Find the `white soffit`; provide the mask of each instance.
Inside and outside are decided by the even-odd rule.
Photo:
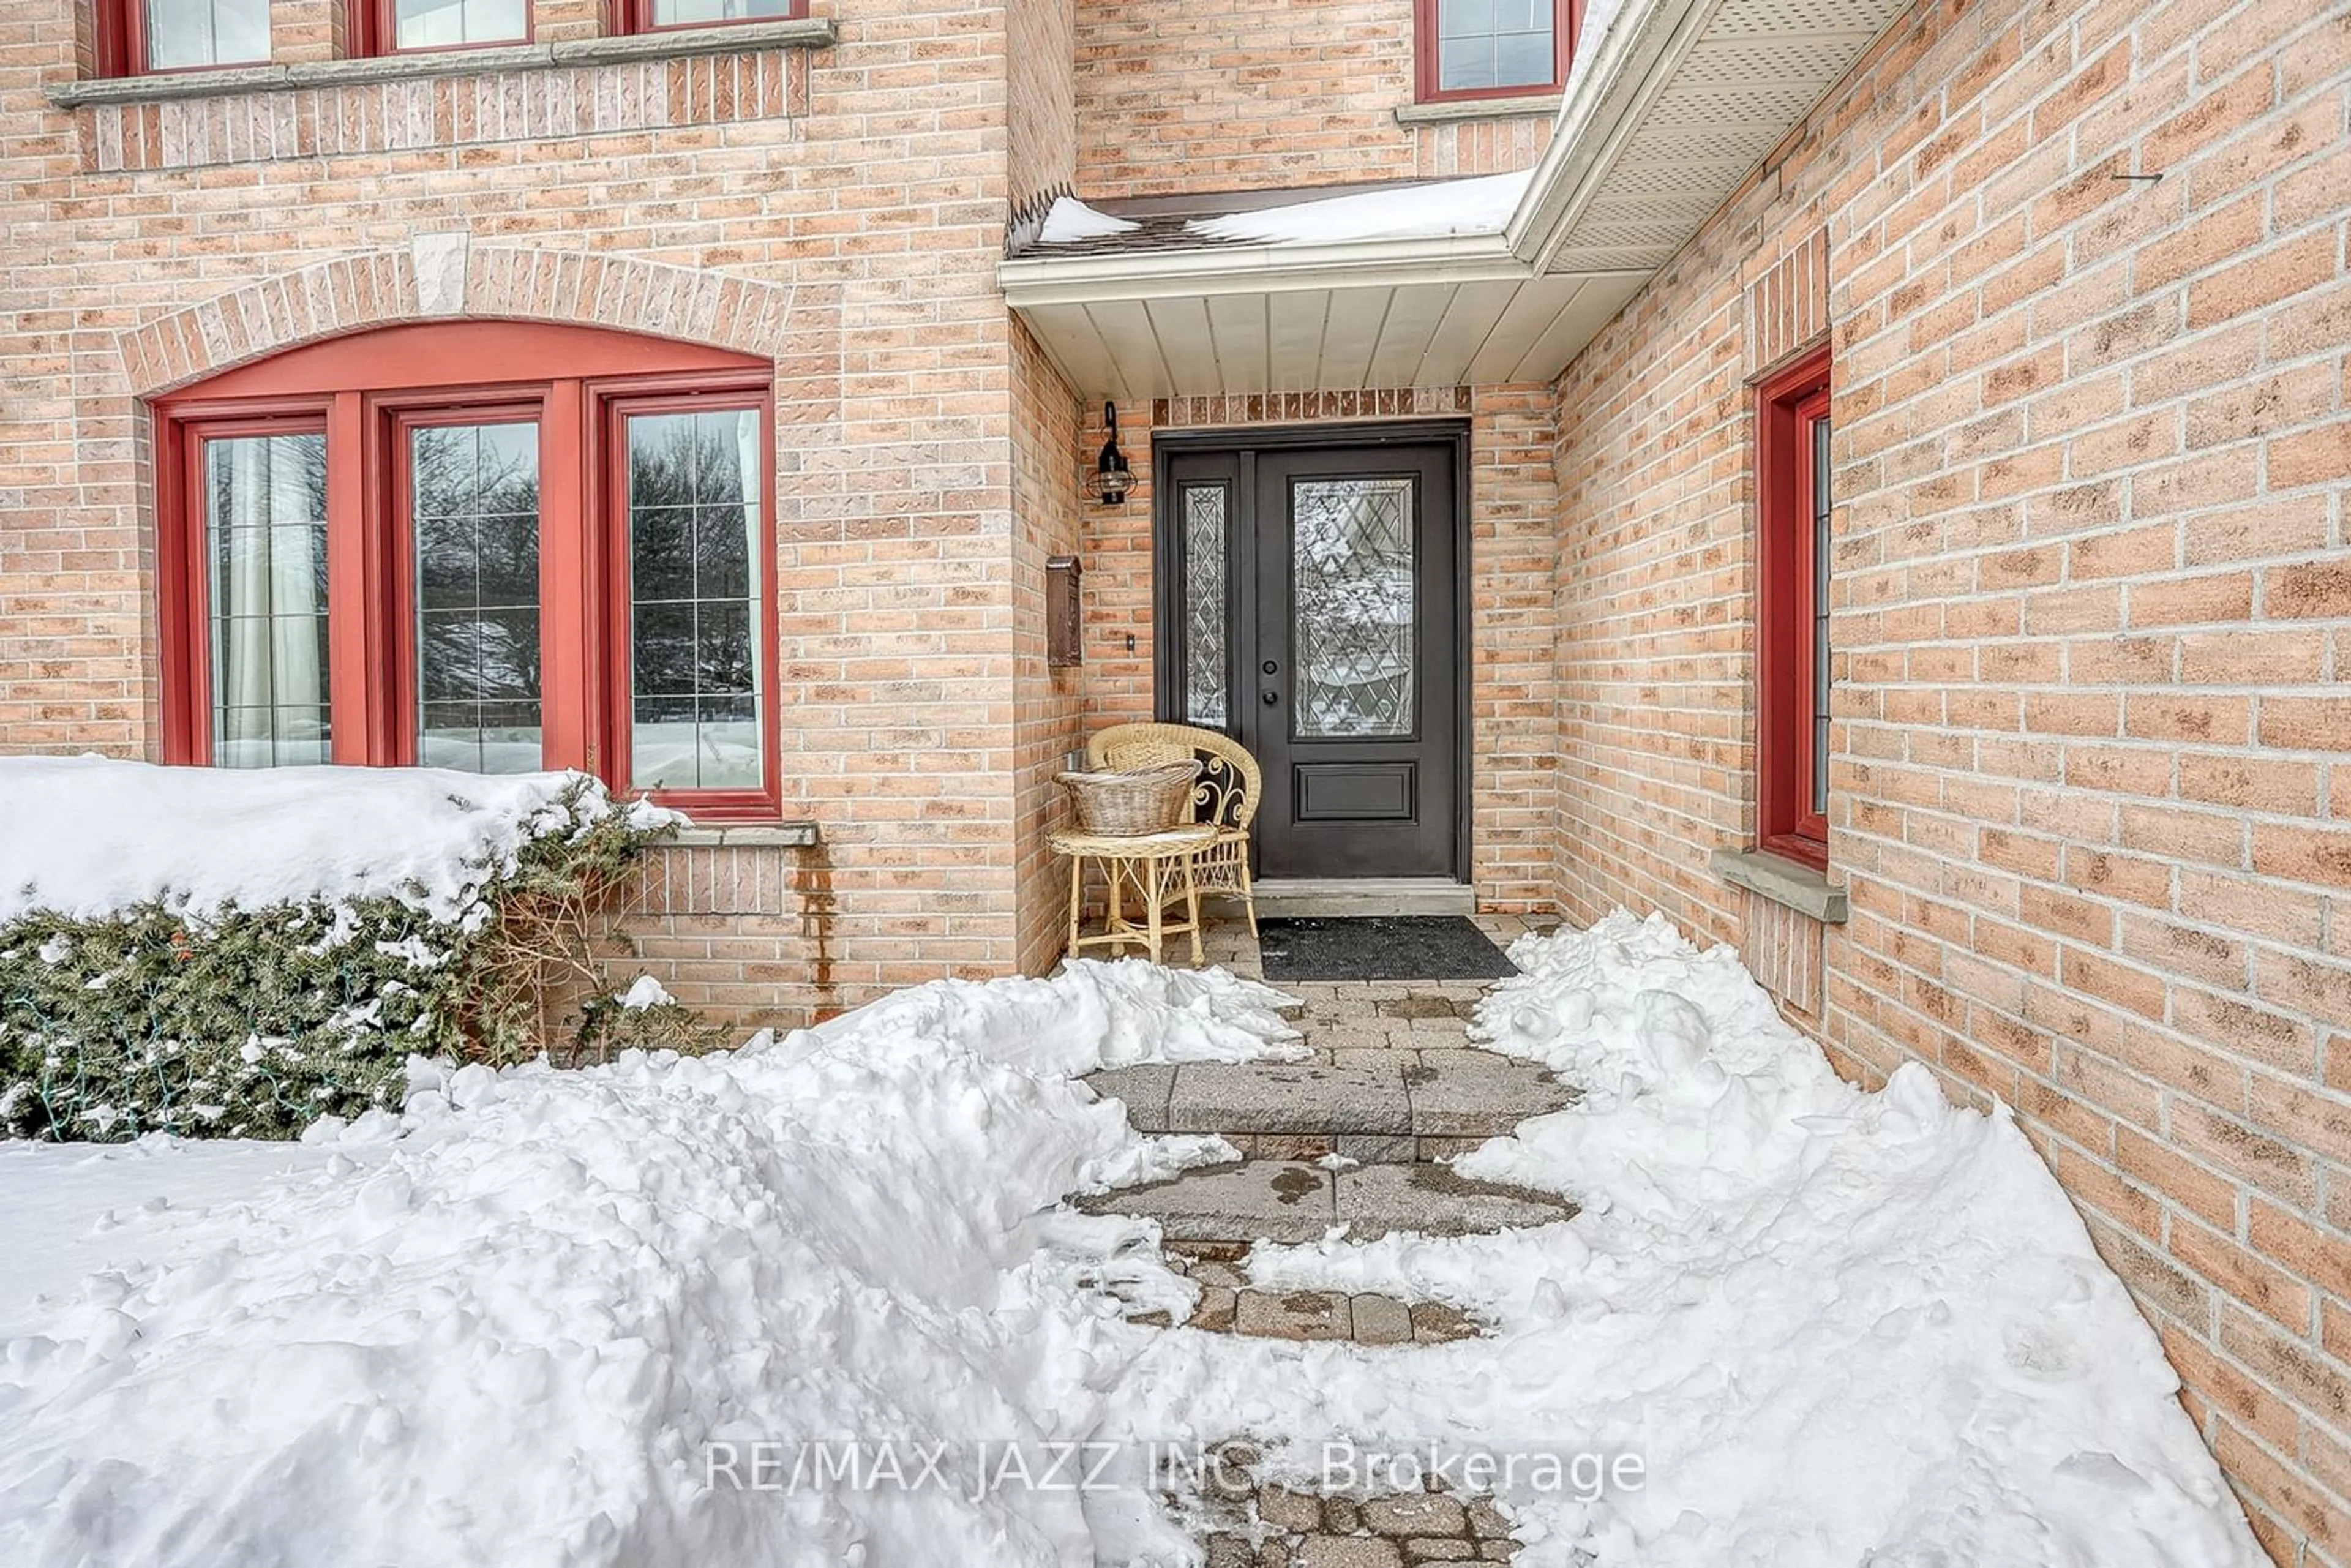
[[[1127,398],[1549,381],[1644,284],[1646,274],[1614,274],[1216,294],[1023,306],[1022,314],[1084,395]]]
[[[1034,251],[1007,259],[998,273],[1005,292],[1083,396],[1138,397],[1543,381],[1553,379],[1716,209],[1911,0],[1628,0],[1579,74],[1525,196],[1503,234],[1305,245],[1256,245],[1061,256]]]

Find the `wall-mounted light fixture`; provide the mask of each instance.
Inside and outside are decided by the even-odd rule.
[[[1117,422],[1114,403],[1106,402],[1104,406],[1105,440],[1100,450],[1094,470],[1087,477],[1084,487],[1092,497],[1102,504],[1114,506],[1123,503],[1134,482],[1134,475],[1117,442]]]

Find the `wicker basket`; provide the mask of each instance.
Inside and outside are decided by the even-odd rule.
[[[1128,772],[1061,772],[1057,779],[1071,795],[1078,828],[1083,831],[1114,837],[1137,837],[1160,832],[1187,822],[1193,789],[1203,769],[1198,760],[1170,762]]]

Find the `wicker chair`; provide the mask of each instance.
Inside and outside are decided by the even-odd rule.
[[[1216,844],[1197,856],[1196,873],[1202,893],[1236,895],[1244,904],[1253,937],[1258,930],[1249,871],[1249,828],[1263,792],[1261,768],[1247,750],[1222,733],[1192,727],[1161,723],[1115,725],[1093,735],[1086,747],[1091,768],[1130,770],[1163,762],[1199,759],[1205,767],[1195,794],[1195,820],[1218,828]]]

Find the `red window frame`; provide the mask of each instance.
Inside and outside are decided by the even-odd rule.
[[[784,16],[745,17],[717,20],[664,24],[655,21],[655,0],[612,0],[613,31],[619,34],[633,34],[695,30],[800,18],[808,16],[808,0],[793,0]]]
[[[1550,78],[1543,82],[1504,87],[1445,89],[1440,86],[1441,8],[1447,0],[1414,0],[1416,101],[1425,104],[1511,99],[1562,91],[1581,30],[1585,0],[1554,0],[1553,65]]]
[[[620,591],[604,594],[603,731],[611,738],[601,774],[618,792],[631,789],[633,749],[631,673],[632,597],[626,590],[630,566],[629,454],[623,433],[626,420],[635,414],[758,410],[766,449],[773,451],[776,433],[773,405],[765,381],[731,386],[710,380],[684,390],[672,383],[619,383],[606,386],[595,410],[604,457],[601,486],[605,501],[598,509],[605,532],[602,554]],[[715,820],[744,820],[776,813],[778,740],[778,638],[775,633],[777,582],[772,460],[762,473],[759,602],[764,608],[760,716],[768,789],[758,791],[716,789],[653,791],[657,800],[691,797],[694,814]]]
[[[535,35],[535,5],[526,0],[523,5],[523,29],[519,35],[474,43],[401,47],[397,43],[397,0],[347,0],[347,53],[353,57],[444,53],[483,48],[517,47],[531,42]]]
[[[417,754],[413,547],[405,504],[407,432],[422,424],[533,417],[539,424],[542,767],[592,772],[620,792],[630,789],[627,453],[605,457],[625,413],[643,408],[759,409],[766,440],[758,500],[761,789],[652,790],[653,798],[706,821],[776,821],[781,802],[772,365],[732,351],[590,328],[514,322],[448,322],[394,327],[299,348],[154,401],[164,761],[199,767],[212,762],[212,671],[204,442],[229,435],[326,434],[330,756],[337,765],[412,766]]]
[[[1758,847],[1823,871],[1829,862],[1826,816],[1815,809],[1816,730],[1819,717],[1814,618],[1820,611],[1813,499],[1817,476],[1813,456],[1815,426],[1829,417],[1831,361],[1824,346],[1765,379],[1758,385],[1757,672],[1756,682]]]
[[[209,62],[205,64],[156,68],[149,65],[144,0],[94,0],[94,40],[99,75],[110,78],[147,75],[182,74],[269,64],[267,54],[258,58]]]

